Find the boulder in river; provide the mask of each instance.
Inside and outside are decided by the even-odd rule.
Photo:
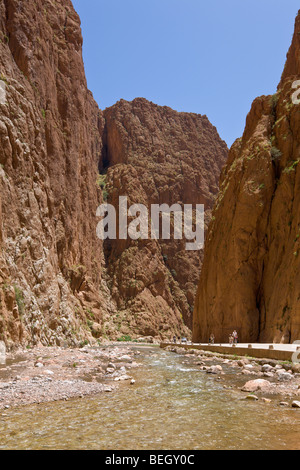
[[[292,403],[292,407],[294,408],[298,408],[299,410],[300,406],[300,401],[295,401]]]
[[[222,366],[218,365],[213,366],[209,367],[206,371],[208,374],[214,374],[216,375],[223,372]]]
[[[254,395],[248,395],[246,398],[247,400],[258,401],[258,397]]]
[[[250,381],[245,384],[242,388],[241,390],[247,392],[251,392],[249,393],[255,392],[260,390],[264,390],[270,387],[271,385],[271,383],[269,381],[261,379],[257,379],[257,380]]]

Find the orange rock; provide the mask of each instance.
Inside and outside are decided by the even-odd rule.
[[[79,19],[70,0],[58,0],[55,4],[39,0],[23,2],[11,0],[0,4],[0,28],[3,33],[0,44],[0,79],[1,84],[0,117],[0,337],[9,347],[15,344],[76,345],[104,335],[115,338],[132,334],[155,337],[172,333],[188,335],[192,322],[192,309],[203,253],[186,253],[183,243],[147,241],[131,243],[126,240],[103,247],[96,235],[96,208],[108,197],[111,202],[124,192],[131,200],[147,204],[165,202],[204,203],[207,210],[207,224],[218,188],[219,175],[227,156],[227,147],[205,116],[177,112],[140,99],[127,104],[124,100],[102,113],[87,88],[82,57],[82,38]],[[106,185],[99,175],[99,170],[108,170]]]
[[[102,247],[95,235],[96,225],[95,214],[97,207],[102,200],[101,192],[96,185],[98,165],[102,149],[103,116],[87,88],[81,52],[82,39],[79,18],[69,0],[59,1],[55,3],[29,0],[26,4],[13,0],[0,5],[1,30],[5,36],[0,42],[0,79],[6,83],[6,104],[0,104],[0,206],[2,210],[0,240],[0,337],[9,345],[22,342],[55,344],[63,334],[71,345],[88,335],[86,327],[87,309],[92,309],[94,302],[102,306],[105,302],[100,293]],[[88,302],[80,290],[84,282]],[[100,311],[95,322],[102,322]]]
[[[205,250],[205,258],[198,290],[194,313],[194,341],[206,341],[213,331],[217,342],[226,340],[234,328],[238,330],[240,342],[292,342],[300,338],[300,211],[300,105],[292,104],[293,82],[300,78],[299,44],[300,26],[300,12],[296,20],[294,36],[277,94],[272,97],[266,95],[255,100],[248,116],[243,137],[234,143],[229,153],[229,159],[221,177],[220,191],[213,213],[213,221],[209,228]]]
[[[128,206],[137,203],[145,205],[150,210],[151,204],[194,204],[205,204],[207,224],[211,219],[211,210],[216,194],[220,173],[227,156],[227,146],[220,138],[215,128],[211,125],[206,116],[186,113],[179,113],[167,107],[161,107],[139,97],[130,103],[122,100],[112,107],[104,111],[105,123],[105,154],[102,171],[107,171],[106,184],[108,195],[108,202],[118,207],[119,196],[128,196]],[[109,275],[111,282],[112,297],[117,304],[120,317],[136,335],[170,337],[173,333],[190,335],[185,326],[192,327],[192,311],[203,253],[186,251],[186,240],[143,240],[133,241],[129,239],[105,242],[105,249]]]

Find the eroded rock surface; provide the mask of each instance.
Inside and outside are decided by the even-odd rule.
[[[0,337],[8,344],[27,342],[48,344],[75,343],[90,336],[87,320],[101,324],[103,299],[100,294],[102,247],[94,235],[96,228],[95,211],[102,198],[101,192],[96,184],[99,160],[102,150],[103,117],[87,88],[81,52],[82,40],[79,18],[70,1],[36,1],[0,0],[0,80],[1,86],[0,115],[0,199],[1,219],[0,242],[1,246],[0,261]]]
[[[128,196],[128,206],[135,204],[144,204],[150,211],[153,204],[193,204],[204,204],[206,212],[206,224],[211,220],[211,211],[217,191],[220,173],[227,157],[227,146],[220,138],[216,130],[205,116],[186,113],[179,113],[167,107],[158,106],[142,98],[129,102],[122,100],[112,107],[104,111],[105,123],[105,154],[102,171],[106,175],[105,180],[108,202],[118,207],[119,196]],[[106,243],[105,249],[112,295],[118,306],[119,321],[123,332],[133,331],[141,335],[152,335],[161,330],[168,338],[175,330],[179,334],[189,335],[184,326],[192,327],[192,313],[200,268],[202,264],[203,251],[186,251],[186,239],[175,241],[173,236],[171,240],[128,240]]]
[[[188,335],[197,280],[201,263],[201,253],[186,253],[183,244],[150,242],[123,242],[104,247],[96,235],[96,209],[104,200],[117,201],[118,195],[126,194],[131,201],[147,204],[165,202],[204,203],[209,217],[218,186],[219,173],[227,155],[227,147],[206,117],[176,112],[139,99],[131,103],[122,102],[102,113],[87,88],[82,58],[82,38],[79,19],[70,0],[27,0],[0,0],[0,291],[0,337],[9,347],[16,344],[71,345],[105,337],[117,338],[123,335],[151,336],[177,334]]]
[[[255,100],[248,116],[243,137],[235,142],[230,151],[226,167],[222,174],[220,190],[206,242],[205,257],[194,313],[194,341],[207,341],[213,331],[217,342],[226,341],[234,329],[238,329],[240,341],[292,342],[300,338],[300,298],[299,294],[300,274],[300,105],[293,102],[294,82],[300,79],[299,49],[300,45],[300,14],[298,14],[293,41],[287,57],[287,61],[277,93],[273,96],[263,96]]]

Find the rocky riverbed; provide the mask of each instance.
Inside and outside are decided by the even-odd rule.
[[[291,407],[300,409],[300,364],[295,364],[267,359],[257,359],[232,356],[218,355],[199,350],[187,350],[177,346],[171,347],[171,346],[166,349],[172,352],[186,356],[187,362],[192,363],[205,373],[216,376],[216,380],[224,382],[224,389],[239,392],[248,400],[262,401],[266,403],[276,403],[281,406]]]
[[[0,365],[0,410],[27,405],[53,402],[62,400],[67,401],[73,398],[82,398],[99,394],[112,392],[121,386],[130,387],[135,386],[135,370],[140,367],[139,358],[140,352],[129,344],[115,346],[111,344],[105,347],[74,349],[66,349],[58,347],[43,347],[21,350],[7,356],[5,365]],[[171,352],[185,356],[185,362],[196,367],[205,374],[210,374],[232,393],[238,393],[245,399],[277,404],[281,406],[300,408],[300,364],[284,363],[271,360],[259,360],[219,355],[197,350],[186,350],[178,346],[166,348]]]
[[[64,349],[59,347],[42,347],[29,350],[20,350],[16,353],[7,356],[5,365],[0,365],[0,409],[7,409],[11,407],[50,402],[75,398],[81,398],[104,392],[113,392],[119,385],[133,386],[135,382],[134,377],[134,370],[140,366],[137,360],[140,353],[132,350],[129,346],[121,346],[116,348],[111,345],[103,348]]]

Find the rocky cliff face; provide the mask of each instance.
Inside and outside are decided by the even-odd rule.
[[[130,103],[123,100],[104,112],[105,122],[105,153],[102,170],[105,175],[105,189],[110,203],[117,207],[119,196],[128,196],[128,205],[139,203],[144,204],[150,210],[151,204],[194,204],[204,204],[208,223],[217,191],[220,172],[227,158],[227,146],[220,138],[216,130],[205,116],[177,112],[167,107],[161,107],[142,99],[137,99]],[[173,331],[179,334],[189,334],[184,325],[192,328],[192,313],[199,273],[202,262],[202,251],[186,251],[186,240],[143,240],[106,243],[105,250],[112,295],[118,307],[118,321],[124,333],[133,331],[141,335],[154,335],[159,330],[170,336]]]
[[[243,137],[235,142],[230,151],[227,164],[221,178],[220,191],[207,237],[204,263],[197,295],[194,316],[194,341],[206,341],[213,331],[217,341],[228,341],[228,336],[234,329],[238,329],[241,341],[290,342],[300,338],[300,164],[300,105],[293,102],[292,96],[295,91],[292,86],[295,81],[300,79],[300,11],[296,21],[294,38],[287,58],[287,62],[276,95],[261,97],[255,100],[248,116]]]
[[[174,112],[139,99],[131,103],[122,102],[101,113],[87,88],[82,58],[82,38],[79,19],[69,0],[27,0],[0,0],[0,291],[0,339],[8,344],[78,344],[83,341],[106,336],[116,338],[122,334],[150,335],[187,333],[186,326],[191,326],[191,311],[194,299],[196,282],[201,263],[201,254],[186,253],[182,243],[147,241],[106,243],[105,248],[96,236],[96,208],[106,199],[114,203],[120,195],[127,195],[129,200],[149,205],[154,202],[173,202],[204,203],[209,213],[217,191],[219,174],[227,155],[227,147],[206,117]]]
[[[8,344],[22,342],[61,344],[65,339],[71,344],[90,335],[87,321],[98,330],[101,322],[101,298],[98,294],[101,272],[102,246],[95,237],[95,210],[102,199],[101,192],[97,186],[98,163],[102,149],[103,117],[87,88],[81,53],[82,39],[79,19],[69,0],[52,1],[40,0],[36,1],[0,0],[0,76],[1,92],[0,115],[0,174],[2,215],[1,219],[0,298],[1,303],[0,336]]]

